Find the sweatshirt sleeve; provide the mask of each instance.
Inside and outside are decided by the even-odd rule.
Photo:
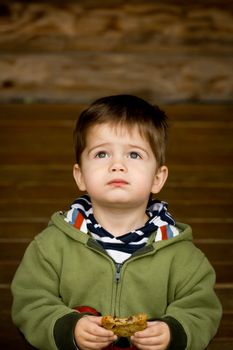
[[[171,338],[169,346],[167,350],[174,350],[178,349],[180,350],[184,350],[186,349],[187,341],[187,336],[182,326],[177,320],[173,318],[168,316],[161,319],[161,321],[165,322],[169,327],[171,336]]]
[[[77,350],[78,348],[74,338],[74,332],[75,326],[78,320],[85,315],[92,315],[96,316],[98,315],[96,314],[101,315],[96,312],[96,310],[91,311],[90,308],[84,312],[80,312],[80,311],[67,314],[56,321],[54,328],[54,338],[58,349],[61,350]]]
[[[180,276],[174,295],[169,296],[170,300],[166,311],[166,315],[164,315],[164,320],[171,328],[171,324],[175,325],[173,329],[176,338],[176,342],[180,340],[185,335],[181,331],[182,327],[187,337],[187,343],[184,349],[189,350],[201,350],[205,349],[210,341],[216,333],[219,325],[222,313],[222,307],[214,291],[215,277],[215,273],[212,267],[206,258],[202,253],[198,253],[198,258],[199,264],[190,264],[184,261],[180,266],[176,266],[176,273],[180,269],[178,274]],[[190,256],[189,260],[193,258],[195,261],[195,252],[194,257]],[[178,333],[176,332],[178,328],[180,328]],[[177,324],[181,325],[177,328]]]
[[[60,327],[59,331],[61,335],[67,336],[69,332],[67,330],[69,326],[73,327],[82,315],[76,312],[64,304],[59,294],[59,266],[52,264],[49,258],[44,256],[36,240],[34,240],[27,249],[12,282],[11,288],[13,296],[12,315],[13,321],[23,334],[28,342],[36,348],[46,350],[58,349],[54,336],[54,327],[58,320],[66,317],[67,327]],[[74,334],[70,334],[70,339],[66,338],[68,342],[72,343]],[[75,349],[75,347],[67,347],[67,349]]]
[[[54,328],[54,338],[58,349],[61,350],[77,350],[78,348],[75,342],[74,337],[74,329],[77,322],[80,318],[79,314],[76,312],[72,313],[70,313],[57,320],[57,321]]]

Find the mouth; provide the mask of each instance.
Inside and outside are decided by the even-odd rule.
[[[121,186],[128,185],[128,182],[122,179],[114,179],[110,181],[109,180],[108,185],[119,186],[119,187]]]

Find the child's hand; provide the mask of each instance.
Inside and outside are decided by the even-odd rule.
[[[77,345],[80,349],[85,350],[101,349],[109,345],[118,338],[114,335],[112,331],[107,330],[101,327],[101,317],[93,316],[85,316],[80,319],[77,323],[75,327],[74,334],[75,340]]]
[[[170,336],[170,331],[168,325],[164,322],[158,321],[154,321],[156,322],[148,322],[148,326],[145,330],[138,332],[135,333],[131,338],[132,343],[139,349],[146,350],[166,350],[170,342],[171,334]]]

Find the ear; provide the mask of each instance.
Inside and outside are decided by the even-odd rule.
[[[161,166],[156,173],[154,177],[154,180],[151,191],[154,194],[159,193],[164,185],[167,179],[168,175],[168,168],[165,166]]]
[[[85,191],[86,189],[86,188],[82,172],[81,167],[77,164],[75,164],[73,168],[73,176],[78,187],[80,191]]]

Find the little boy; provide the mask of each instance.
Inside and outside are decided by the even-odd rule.
[[[117,95],[99,99],[83,112],[77,122],[74,134],[75,138],[76,162],[73,172],[78,188],[87,193],[75,201],[68,212],[58,212],[53,215],[47,228],[34,239],[28,247],[12,283],[13,303],[12,314],[14,322],[30,343],[38,349],[83,350],[103,349],[107,347],[117,349],[129,347],[145,350],[185,349],[204,350],[217,331],[221,316],[221,306],[214,292],[215,274],[204,254],[192,244],[191,228],[187,225],[175,222],[167,210],[166,203],[152,199],[152,195],[159,193],[167,178],[168,170],[165,164],[165,150],[167,135],[167,123],[165,114],[158,108],[137,97],[129,95]],[[101,316],[106,315],[128,317],[141,312],[148,314],[148,325],[145,330],[137,332],[129,339],[125,338],[118,339],[112,332],[101,327]]]

